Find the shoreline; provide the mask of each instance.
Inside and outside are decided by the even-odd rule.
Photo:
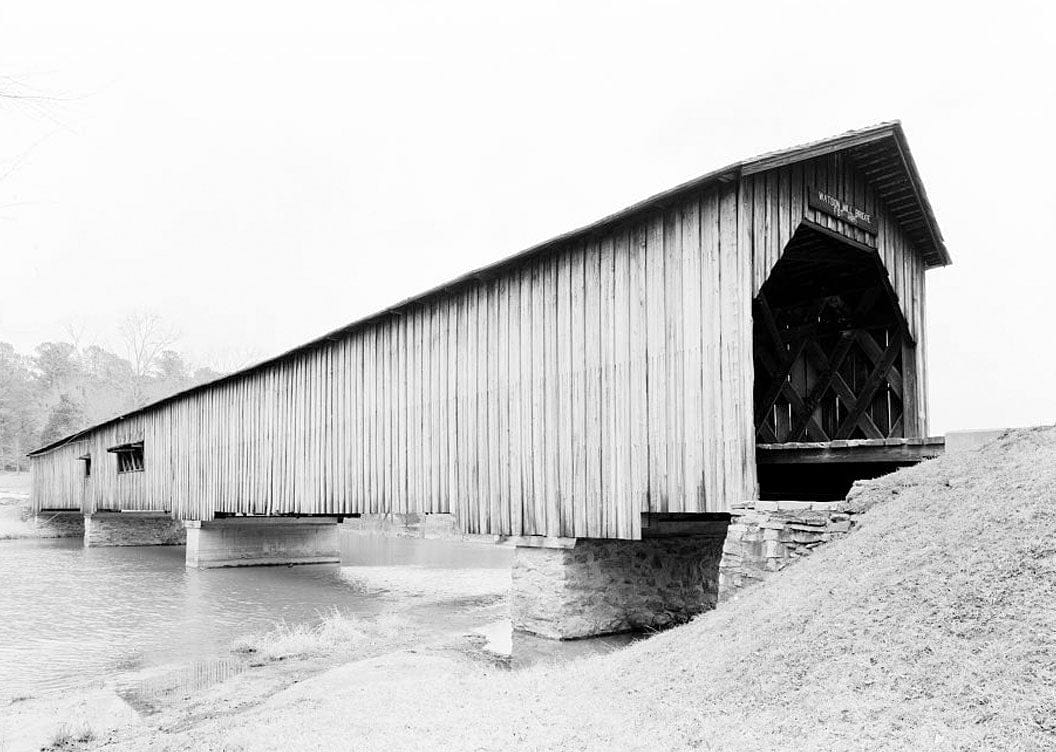
[[[0,750],[87,749],[127,742],[133,750],[169,744],[171,735],[192,731],[210,723],[226,724],[295,686],[342,667],[399,654],[440,657],[446,660],[502,666],[502,656],[487,652],[483,628],[506,616],[505,592],[481,599],[479,592],[466,595],[479,601],[462,609],[460,621],[477,625],[469,628],[454,626],[430,630],[428,614],[414,614],[416,603],[395,606],[371,618],[332,613],[316,625],[290,625],[277,621],[271,630],[237,636],[226,653],[210,658],[148,666],[122,674],[89,682],[74,688],[17,696],[0,709]]]

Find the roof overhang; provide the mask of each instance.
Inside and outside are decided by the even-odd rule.
[[[142,441],[130,442],[107,448],[107,452],[112,453],[129,453],[142,450],[144,446],[144,442]]]
[[[945,266],[952,263],[900,123],[893,121],[828,139],[764,155],[742,163],[742,174],[750,175],[837,152],[845,153],[872,184],[885,205],[921,254],[928,268]]]

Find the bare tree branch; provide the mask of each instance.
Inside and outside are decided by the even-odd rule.
[[[155,312],[138,311],[129,315],[123,320],[118,329],[125,356],[132,368],[132,382],[130,386],[130,398],[136,408],[144,403],[144,387],[146,382],[154,372],[162,353],[180,338],[177,330],[164,322]]]

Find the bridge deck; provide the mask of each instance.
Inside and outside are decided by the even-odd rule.
[[[945,446],[944,436],[909,439],[902,438],[884,439],[838,440],[826,442],[795,442],[776,444],[757,444],[756,459],[758,465],[845,463],[914,463],[939,456],[943,453]]]

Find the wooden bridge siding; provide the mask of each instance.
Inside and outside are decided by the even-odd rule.
[[[577,241],[497,275],[421,301],[317,348],[94,431],[84,444],[93,453],[93,476],[82,499],[83,508],[170,509],[180,518],[209,520],[215,512],[334,514],[393,512],[454,512],[468,531],[500,534],[638,538],[641,512],[724,511],[730,501],[755,497],[751,302],[802,216],[878,248],[919,343],[923,345],[923,264],[865,184],[847,167],[828,157],[706,189],[600,236]],[[35,499],[78,498],[69,473],[83,473],[82,448],[63,447],[35,459]],[[880,235],[874,238],[804,206],[808,184],[848,196],[879,213]],[[146,471],[118,476],[108,446],[145,439]]]
[[[923,259],[867,180],[848,157],[837,153],[769,171],[746,176],[742,181],[744,215],[752,228],[748,241],[752,248],[752,296],[757,295],[801,220],[805,218],[853,240],[876,249],[884,265],[917,345],[904,348],[903,362],[907,364],[904,375],[906,435],[915,437],[927,435],[925,311],[925,268]],[[873,235],[807,205],[807,192],[810,187],[819,188],[873,213],[877,220],[879,233]]]
[[[77,459],[86,452],[84,442],[73,442],[50,453],[46,462],[36,458],[31,458],[31,491],[30,502],[33,510],[48,509],[80,509],[84,499],[84,464]]]
[[[95,430],[86,439],[36,458],[37,495],[89,511],[100,509],[167,509],[180,518],[209,520],[216,512],[264,514],[306,513],[455,512],[469,532],[638,538],[641,511],[722,511],[729,493],[738,498],[754,490],[754,465],[746,428],[750,422],[750,302],[743,290],[749,266],[738,252],[737,189],[733,183],[671,206],[644,219],[447,295],[438,296],[306,353]],[[118,475],[109,447],[137,439],[145,441],[145,471]],[[77,456],[92,452],[93,474],[82,496],[72,479],[84,473]]]

